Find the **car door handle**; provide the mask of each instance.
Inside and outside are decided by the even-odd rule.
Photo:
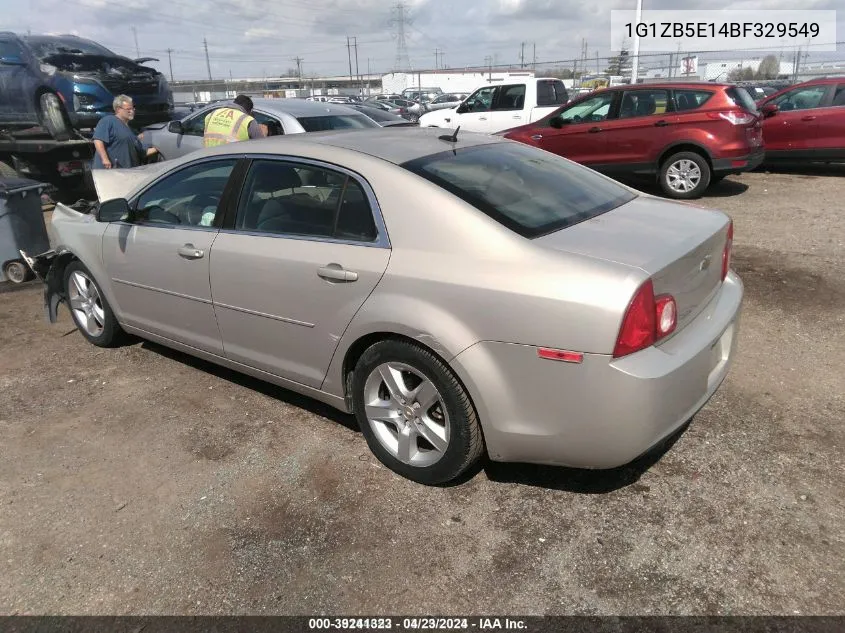
[[[816,119],[816,116],[814,115],[808,115],[801,117],[801,120],[804,121],[812,121]]]
[[[533,140],[538,141],[542,139],[543,138],[542,134],[536,134],[529,137]]]
[[[517,119],[517,120],[521,119],[521,115],[513,115],[512,117],[513,119]]]
[[[329,264],[329,265],[319,268],[317,273],[319,277],[331,281],[355,282],[358,278],[358,273],[356,272],[344,270],[342,267],[336,264]]]
[[[177,249],[177,253],[182,257],[188,259],[201,259],[204,255],[204,251],[196,248],[190,243],[182,246]]]
[[[587,130],[590,133],[597,133],[602,131],[602,128],[598,127],[593,127]]]
[[[658,120],[654,125],[658,127],[662,127],[670,125],[669,124],[667,121],[663,120]]]
[[[487,119],[487,117],[482,116],[478,118],[480,119],[478,120],[486,121]]]

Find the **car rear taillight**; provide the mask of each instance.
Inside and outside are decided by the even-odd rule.
[[[728,227],[727,236],[722,258],[722,269],[721,278],[723,282],[726,279],[730,266],[733,237],[733,223],[731,219]]]
[[[723,119],[735,125],[747,125],[756,121],[757,117],[749,113],[734,111],[723,111],[721,112],[708,112],[707,116],[712,119]]]
[[[653,281],[649,279],[638,289],[630,303],[623,319],[613,354],[614,358],[622,357],[649,347],[674,331],[677,325],[677,306],[673,296],[666,294],[654,296]]]

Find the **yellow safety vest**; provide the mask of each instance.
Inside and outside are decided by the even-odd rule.
[[[212,147],[238,141],[244,141],[249,139],[248,128],[250,123],[255,119],[251,116],[234,108],[225,107],[214,110],[205,117],[204,137],[203,142],[205,147]]]

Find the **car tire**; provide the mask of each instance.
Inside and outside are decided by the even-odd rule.
[[[67,305],[74,323],[85,338],[94,345],[100,347],[114,347],[123,343],[126,337],[105,297],[90,271],[78,260],[67,265],[64,275],[64,288]]]
[[[476,412],[467,392],[448,365],[427,349],[407,341],[385,340],[374,344],[362,354],[351,375],[350,384],[354,414],[371,451],[386,467],[415,482],[427,485],[439,485],[453,481],[479,462],[484,452],[483,436]]]
[[[4,162],[0,162],[0,177],[9,178],[14,178],[18,176],[17,172],[14,167]]]
[[[700,197],[710,184],[711,178],[711,169],[706,159],[699,153],[688,151],[683,151],[668,156],[660,166],[659,175],[659,183],[662,190],[667,197],[678,199],[691,199]]]
[[[21,284],[34,278],[34,275],[25,262],[18,260],[14,260],[5,263],[3,267],[3,272],[7,280],[14,284]]]
[[[52,92],[43,92],[39,98],[39,113],[41,124],[54,139],[61,142],[69,140],[72,135],[72,130],[63,105],[58,96]]]

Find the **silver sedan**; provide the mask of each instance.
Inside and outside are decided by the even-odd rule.
[[[255,98],[252,115],[258,122],[266,126],[270,136],[342,129],[376,128],[381,127],[368,117],[345,105],[310,101],[299,99],[273,99]],[[229,101],[215,103],[196,111],[180,120],[148,126],[143,129],[144,141],[159,150],[160,158],[166,160],[179,157],[203,148],[203,138],[205,117],[216,108],[228,105]]]
[[[54,322],[59,304],[66,304],[81,334],[96,346],[114,346],[133,334],[288,388],[354,414],[374,455],[395,472],[425,485],[452,481],[483,458],[603,469],[627,464],[681,428],[711,397],[728,374],[737,341],[743,286],[729,266],[734,224],[725,214],[646,195],[553,154],[497,137],[429,129],[384,129],[260,139],[193,153],[185,158],[135,169],[94,172],[100,201],[90,214],[58,204],[52,219],[58,247],[28,261],[47,284],[48,313]]]

